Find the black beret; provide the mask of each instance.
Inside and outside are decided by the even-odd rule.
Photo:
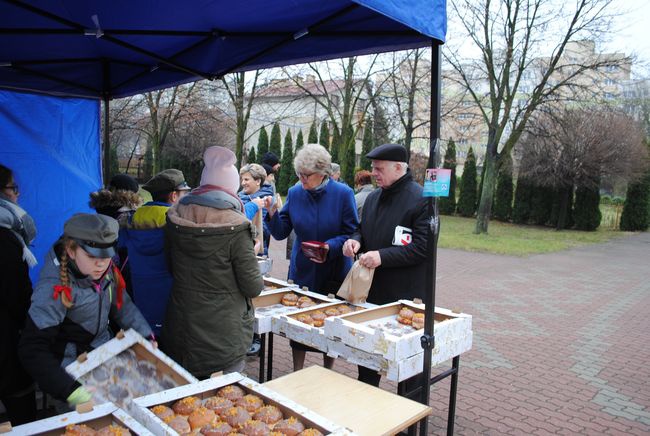
[[[277,156],[272,152],[268,152],[264,154],[262,161],[263,164],[266,164],[272,167],[278,164],[279,160]]]
[[[138,182],[131,176],[127,174],[117,174],[110,179],[109,188],[113,188],[117,190],[121,190],[130,191],[136,193],[138,192],[139,188]]]
[[[275,171],[274,171],[273,167],[265,163],[263,163],[262,166],[268,175],[274,174]]]
[[[366,158],[373,160],[381,160],[401,162],[408,162],[407,151],[404,146],[397,144],[384,144],[377,147],[366,154]]]

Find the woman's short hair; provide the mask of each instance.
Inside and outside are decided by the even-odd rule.
[[[240,176],[246,174],[244,173],[249,173],[254,180],[258,180],[263,184],[267,176],[267,172],[261,165],[254,163],[250,163],[252,164],[247,164],[242,167],[239,172]]]
[[[296,173],[305,172],[313,172],[329,176],[332,174],[331,161],[331,156],[323,146],[319,144],[306,144],[296,154],[294,161],[294,168]]]
[[[372,183],[371,176],[371,172],[370,172],[366,170],[360,170],[355,174],[354,183],[356,187],[356,185],[360,186],[370,184]]]

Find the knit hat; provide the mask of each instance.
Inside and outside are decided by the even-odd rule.
[[[94,214],[80,213],[73,216],[64,223],[64,235],[73,239],[88,253],[93,256],[100,258],[112,258],[115,254],[115,247],[117,243],[119,228],[118,222],[114,219],[108,216],[100,214]]]
[[[139,188],[138,182],[131,176],[127,174],[115,174],[111,179],[109,183],[109,188],[112,188],[116,190],[121,190],[130,191],[136,193],[138,192]]]
[[[225,189],[232,193],[237,193],[239,186],[239,173],[235,166],[236,158],[235,154],[230,150],[224,147],[218,146],[211,146],[205,150],[203,157],[204,162],[204,166],[201,177],[200,185],[214,185]]]
[[[263,164],[266,164],[272,167],[278,164],[279,162],[279,158],[272,152],[268,152],[264,154],[262,161]]]
[[[267,176],[275,173],[275,171],[273,169],[273,167],[267,164],[262,164],[262,166],[266,172],[267,174]]]

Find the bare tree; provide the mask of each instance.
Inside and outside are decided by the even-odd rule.
[[[647,165],[647,150],[643,143],[644,135],[643,129],[635,120],[621,112],[605,109],[581,109],[575,108],[549,112],[540,111],[530,120],[528,131],[523,136],[517,148],[525,157],[520,164],[519,175],[535,181],[536,185],[552,187],[559,193],[560,204],[558,224],[558,228],[563,228],[568,205],[568,199],[574,187],[582,187],[590,189],[598,189],[600,180],[618,178],[626,181],[635,179],[642,175]]]
[[[539,107],[549,103],[591,98],[595,79],[606,69],[624,67],[630,60],[622,56],[579,55],[580,41],[586,39],[597,39],[608,29],[612,16],[607,14],[612,0],[578,0],[572,3],[554,0],[451,0],[452,22],[456,20],[465,32],[458,40],[467,41],[480,55],[476,61],[461,58],[462,50],[452,47],[444,51],[445,58],[455,72],[455,81],[466,88],[480,111],[487,133],[484,161],[485,170],[475,232],[487,233],[497,170],[503,156],[509,154],[524,131],[531,117]]]

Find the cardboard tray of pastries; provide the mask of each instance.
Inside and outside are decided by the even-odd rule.
[[[210,434],[242,433],[247,434],[268,434],[271,428],[287,431],[291,434],[296,434],[305,429],[314,429],[313,434],[351,435],[350,431],[322,417],[302,406],[238,373],[230,373],[144,397],[135,400],[134,417],[156,435],[173,435],[201,431]]]
[[[22,425],[15,427],[6,434],[23,436],[30,435],[56,436],[63,435],[81,435],[114,436],[123,435],[152,436],[151,432],[124,411],[112,403],[106,403],[95,407],[90,406],[88,411],[74,411]]]
[[[77,360],[66,367],[66,371],[85,386],[92,387],[94,404],[101,404],[105,402],[112,402],[125,410],[129,411],[134,398],[169,389],[178,386],[198,381],[195,377],[154,346],[134,330],[131,329],[125,332],[121,331],[114,338],[89,353],[82,354]]]
[[[259,296],[253,298],[253,305],[255,308],[255,316],[254,329],[255,333],[261,334],[270,332],[272,328],[272,318],[275,316],[294,312],[309,306],[316,306],[337,301],[334,297],[327,297],[320,294],[296,287],[285,287],[262,292]],[[292,298],[288,298],[290,294]]]
[[[296,285],[291,280],[287,281],[268,276],[269,275],[264,275],[263,279],[264,285],[264,291],[271,291],[276,289],[285,288],[300,288]]]
[[[324,352],[328,351],[324,326],[326,318],[339,316],[363,309],[363,307],[352,305],[344,301],[338,300],[334,300],[336,301],[316,306],[309,307],[285,314],[280,314],[273,317],[271,321],[272,328],[272,332],[279,335],[312,347]]]
[[[405,300],[399,301],[331,318],[325,319],[325,336],[333,342],[339,342],[351,348],[378,355],[389,361],[398,362],[423,352],[420,340],[423,333],[424,305]],[[469,337],[471,347],[472,318],[470,315],[436,307],[434,321],[434,332],[436,344],[451,343]]]

